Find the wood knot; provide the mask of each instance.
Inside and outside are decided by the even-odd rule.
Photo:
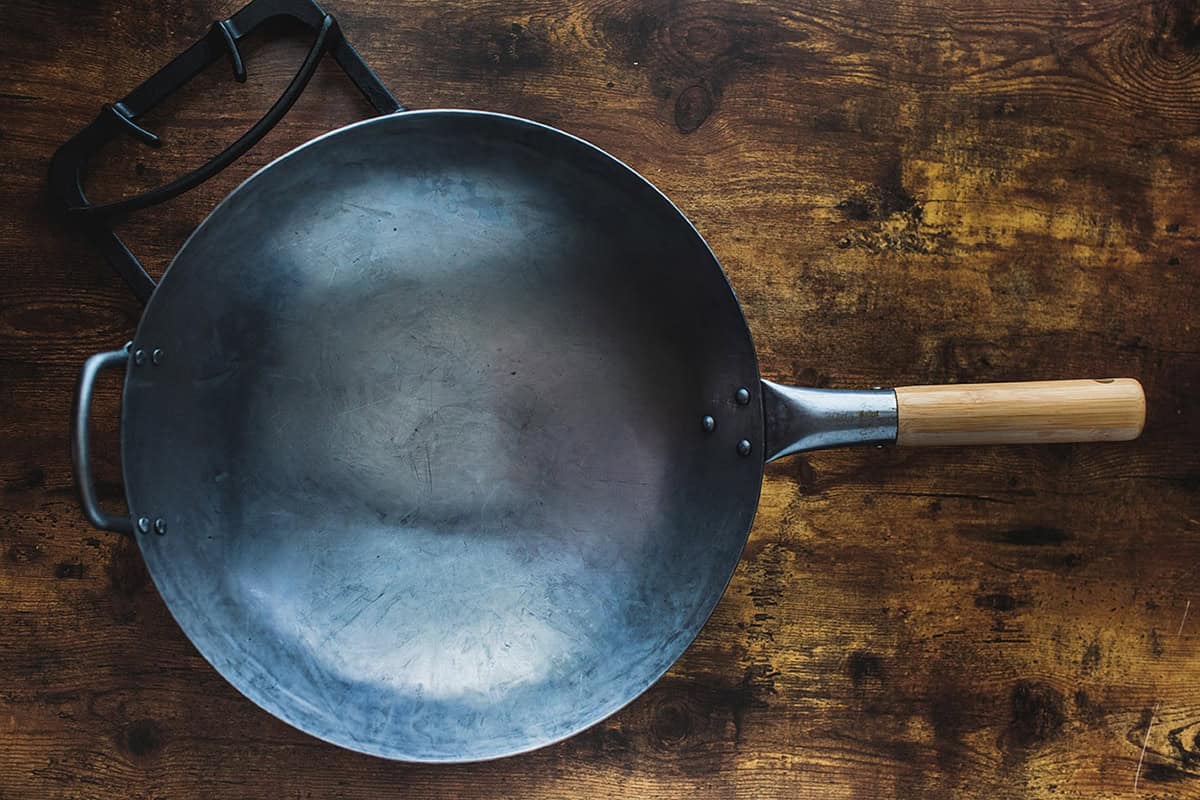
[[[672,703],[667,703],[657,709],[651,724],[651,732],[655,740],[663,745],[672,746],[677,744],[687,738],[691,731],[691,721],[689,712],[685,707]]]
[[[146,756],[161,748],[164,738],[162,730],[154,720],[139,720],[128,724],[122,732],[121,741],[124,749],[136,758]]]
[[[884,683],[885,675],[882,659],[878,655],[865,651],[854,651],[847,660],[847,672],[852,682],[856,687],[861,686],[868,680],[874,680],[880,684]]]
[[[1061,693],[1052,687],[1042,683],[1030,681],[1019,681],[1013,687],[1010,698],[1011,718],[1007,731],[1009,742],[1020,748],[1029,748],[1051,739],[1058,734],[1064,723],[1064,701]]]
[[[694,84],[681,91],[675,103],[674,119],[677,129],[683,134],[690,134],[699,128],[706,120],[712,112],[714,105],[711,93],[702,84]]]

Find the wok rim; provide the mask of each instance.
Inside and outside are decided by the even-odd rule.
[[[180,256],[220,212],[262,175],[324,141],[358,129],[411,117],[490,118],[565,138],[598,155],[651,191],[652,201],[665,204],[709,255],[734,303],[744,336],[750,347],[756,405],[760,413],[759,447],[755,455],[757,484],[748,505],[748,525],[742,533],[736,560],[732,560],[716,601],[693,631],[679,638],[685,643],[667,666],[656,673],[639,690],[581,721],[567,732],[520,747],[482,756],[438,757],[405,755],[374,748],[363,742],[342,739],[322,733],[296,720],[283,705],[261,701],[235,671],[222,669],[197,641],[169,602],[143,545],[143,536],[135,535],[139,550],[160,599],[188,641],[216,673],[237,692],[272,717],[313,738],[350,751],[392,761],[417,764],[462,764],[487,762],[534,752],[566,741],[621,712],[655,686],[687,653],[720,605],[743,556],[756,518],[765,474],[765,419],[762,413],[762,380],[755,344],[741,302],[725,270],[709,244],[689,218],[662,190],[631,166],[594,143],[556,127],[516,115],[476,109],[436,108],[400,111],[361,120],[325,132],[270,160],[225,195],[187,237],[170,261],[142,313],[132,343],[134,349],[145,345],[140,339],[144,322],[159,300],[158,285],[168,281]],[[133,370],[127,370],[123,385],[121,420],[121,450],[122,476],[128,501],[130,485],[128,450],[129,406],[123,399],[129,393]]]

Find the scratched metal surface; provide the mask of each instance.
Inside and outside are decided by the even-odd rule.
[[[467,112],[418,112],[352,125],[289,154],[244,184],[205,221],[170,266],[138,329],[134,347],[165,352],[163,363],[132,367],[126,380],[122,448],[126,489],[133,515],[167,520],[168,534],[138,536],[150,573],[173,614],[204,656],[240,690],[268,710],[318,737],[373,754],[412,760],[451,761],[498,757],[550,743],[599,721],[641,693],[682,653],[714,607],[737,562],[754,512],[762,468],[762,426],[754,350],[735,298],[707,245],[670,202],[629,169],[582,141],[516,118]],[[733,401],[743,385],[756,392],[750,406]],[[749,458],[735,452],[743,437],[754,443]],[[702,416],[715,416],[717,431],[701,431]]]

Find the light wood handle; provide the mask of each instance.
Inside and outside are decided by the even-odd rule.
[[[896,387],[898,433],[897,444],[913,446],[1118,441],[1136,439],[1143,429],[1145,414],[1144,392],[1137,379],[1119,379],[1047,381],[962,385]]]

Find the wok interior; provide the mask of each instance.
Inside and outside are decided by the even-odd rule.
[[[740,554],[762,477],[759,405],[735,406],[734,388],[758,385],[754,353],[736,302],[710,252],[684,218],[643,180],[590,146],[542,126],[498,115],[427,111],[363,123],[309,144],[251,180],[219,207],[179,254],[147,310],[136,343],[167,352],[162,366],[130,372],[126,390],[123,455],[132,510],[169,519],[169,535],[140,539],[152,575],[173,613],[204,655],[239,689],[278,716],[318,736],[369,753],[416,760],[466,760],[514,753],[570,734],[610,713],[649,686],[683,651],[716,603]],[[718,430],[705,436],[698,422],[708,412],[718,417]],[[737,457],[736,441],[754,440],[754,458]]]

